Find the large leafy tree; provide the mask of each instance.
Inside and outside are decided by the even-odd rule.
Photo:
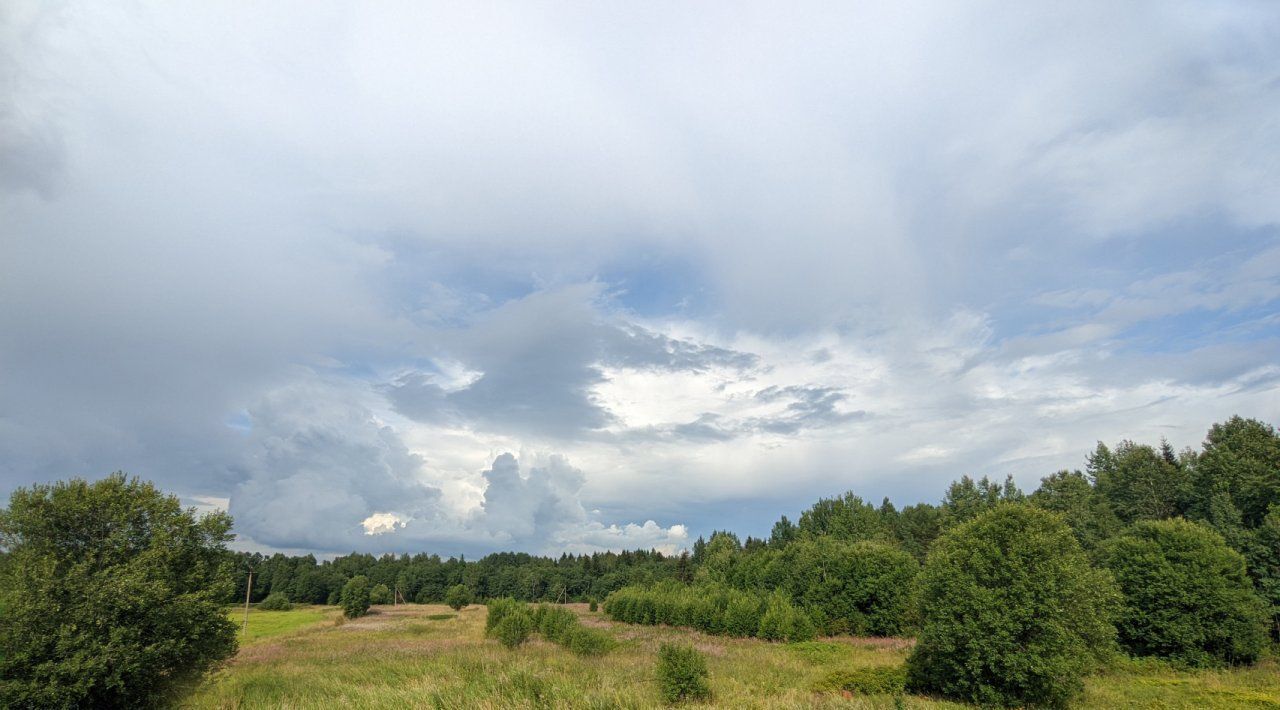
[[[874,542],[849,543],[824,537],[794,543],[781,552],[769,567],[764,587],[785,589],[795,602],[810,609],[828,634],[844,633],[890,635],[901,633],[908,624],[908,606],[919,564],[910,554],[890,544]]]
[[[908,662],[909,684],[917,690],[988,706],[1063,706],[1082,689],[1084,675],[1113,645],[1115,632],[1110,620],[1118,596],[1110,576],[1093,568],[1067,525],[1058,515],[1026,504],[1003,503],[942,535],[930,552],[918,583],[923,626]]]
[[[1103,542],[1118,532],[1122,524],[1108,503],[1094,488],[1087,477],[1081,472],[1064,470],[1042,478],[1040,487],[1028,499],[1034,505],[1061,514],[1085,550],[1092,553],[1098,550]]]
[[[1141,520],[1163,519],[1182,514],[1190,488],[1190,477],[1188,472],[1165,445],[1159,449],[1123,440],[1113,451],[1101,443],[1088,458],[1088,472],[1093,479],[1098,492],[1108,501],[1115,512],[1125,523]]]
[[[1024,495],[1013,482],[1012,476],[1007,477],[1003,484],[997,483],[985,476],[977,480],[963,475],[960,480],[952,483],[947,490],[941,508],[944,526],[950,526],[967,521],[1003,502],[1018,502],[1024,500]]]
[[[1207,526],[1181,519],[1139,522],[1108,543],[1104,560],[1115,576],[1124,595],[1124,608],[1117,622],[1120,641],[1132,654],[1163,657],[1195,666],[1253,662],[1261,653],[1266,643],[1266,610],[1247,577],[1244,557],[1227,545],[1222,536]]]
[[[1241,515],[1243,524],[1248,528],[1259,527],[1273,503],[1280,503],[1280,436],[1273,427],[1256,420],[1234,416],[1226,422],[1213,425],[1206,438],[1202,452],[1193,459],[1197,503],[1192,512],[1199,517],[1209,519],[1214,512],[1210,509],[1216,491],[1225,491]]]
[[[17,489],[0,515],[0,541],[7,553],[0,575],[0,705],[11,707],[144,707],[164,704],[236,650],[235,628],[220,605],[233,585],[226,546],[232,519],[221,512],[200,517],[151,485],[118,473],[93,483],[80,480]]]

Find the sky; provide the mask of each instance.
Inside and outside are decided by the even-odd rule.
[[[550,553],[646,548],[677,552],[716,528],[763,536],[777,518],[849,489],[870,501],[935,502],[958,476],[1011,476],[1028,491],[1052,471],[1080,467],[1098,440],[1199,445],[1210,424],[1236,414],[1280,424],[1280,6],[1273,2],[445,3],[224,2],[109,3],[11,0],[0,4],[0,494],[40,482],[125,471],[154,482],[201,510],[229,509],[241,549],[316,552]]]

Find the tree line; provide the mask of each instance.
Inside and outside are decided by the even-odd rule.
[[[1078,689],[1081,675],[1115,649],[1194,666],[1252,662],[1280,633],[1280,436],[1264,422],[1235,417],[1212,426],[1200,449],[1177,452],[1168,443],[1097,445],[1082,470],[1053,472],[1029,495],[1012,483],[963,477],[949,486],[939,504],[874,505],[851,493],[819,500],[793,522],[782,516],[765,540],[719,531],[679,556],[643,551],[547,557],[502,552],[471,561],[434,555],[346,555],[332,560],[229,552],[231,520],[225,513],[200,516],[154,486],[119,473],[91,483],[80,479],[17,489],[0,515],[0,704],[9,707],[142,707],[169,702],[236,650],[236,628],[224,605],[242,600],[252,570],[254,601],[349,604],[361,614],[375,598],[427,602],[506,598],[523,602],[589,601],[611,597],[606,609],[622,620],[697,626],[711,631],[776,639],[843,633],[917,636],[906,674],[915,689],[985,704],[1060,705]]]

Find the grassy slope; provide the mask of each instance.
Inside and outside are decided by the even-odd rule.
[[[906,643],[887,640],[836,639],[788,646],[744,639],[725,639],[677,629],[613,625],[579,608],[589,625],[607,625],[623,644],[603,658],[579,658],[560,647],[536,640],[513,652],[483,638],[484,607],[472,606],[453,619],[430,620],[427,615],[449,613],[445,607],[410,605],[335,626],[336,610],[315,607],[286,612],[251,612],[250,637],[233,664],[188,700],[191,708],[414,707],[475,708],[593,707],[660,708],[653,676],[657,645],[664,640],[687,640],[708,653],[712,685],[718,707],[794,708],[798,707],[893,708],[893,699],[816,694],[810,689],[829,672],[852,666],[901,663],[907,652]],[[1252,669],[1203,673],[1179,673],[1154,664],[1134,664],[1090,680],[1083,707],[1193,708],[1280,707],[1280,670],[1273,661]],[[908,697],[904,707],[940,708],[961,706]]]

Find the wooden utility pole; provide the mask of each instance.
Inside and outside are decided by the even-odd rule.
[[[253,572],[250,569],[246,589],[245,608],[244,619],[242,627],[242,639],[247,633],[247,627],[249,612],[250,597],[252,585]]]

